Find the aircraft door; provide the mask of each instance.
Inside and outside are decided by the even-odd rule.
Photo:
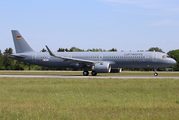
[[[70,54],[67,56],[70,58],[72,58],[72,55]]]
[[[36,62],[36,60],[37,54],[33,54],[32,57],[32,62]]]
[[[152,57],[152,61],[155,62],[157,62],[157,53],[154,52]]]
[[[103,55],[99,55],[99,61],[102,61],[103,59]]]

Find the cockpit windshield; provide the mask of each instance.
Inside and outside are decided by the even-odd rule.
[[[169,58],[171,57],[167,55],[163,55],[162,58],[164,59]]]

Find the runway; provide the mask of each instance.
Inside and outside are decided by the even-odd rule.
[[[85,76],[69,75],[0,75],[0,78],[8,78],[6,77],[11,78],[60,78],[58,79],[63,78],[68,78],[73,79],[73,78],[77,79],[75,78],[84,79],[98,79],[96,78],[101,79],[167,79],[165,78],[172,79],[179,79],[179,76],[156,76],[158,77],[154,76]]]

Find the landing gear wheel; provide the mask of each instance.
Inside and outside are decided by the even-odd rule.
[[[84,71],[83,74],[84,76],[88,76],[89,74],[89,72],[88,71]]]
[[[154,73],[154,76],[158,76],[158,73]]]
[[[96,76],[98,74],[94,71],[91,72],[92,76]]]
[[[154,69],[155,73],[154,72],[154,76],[158,76],[157,69]]]

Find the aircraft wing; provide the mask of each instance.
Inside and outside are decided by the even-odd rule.
[[[93,61],[81,59],[74,58],[59,56],[57,56],[54,54],[53,53],[48,47],[46,44],[46,47],[50,55],[54,57],[63,59],[67,61],[71,61],[83,64],[92,65],[98,63],[102,63],[98,61]]]

